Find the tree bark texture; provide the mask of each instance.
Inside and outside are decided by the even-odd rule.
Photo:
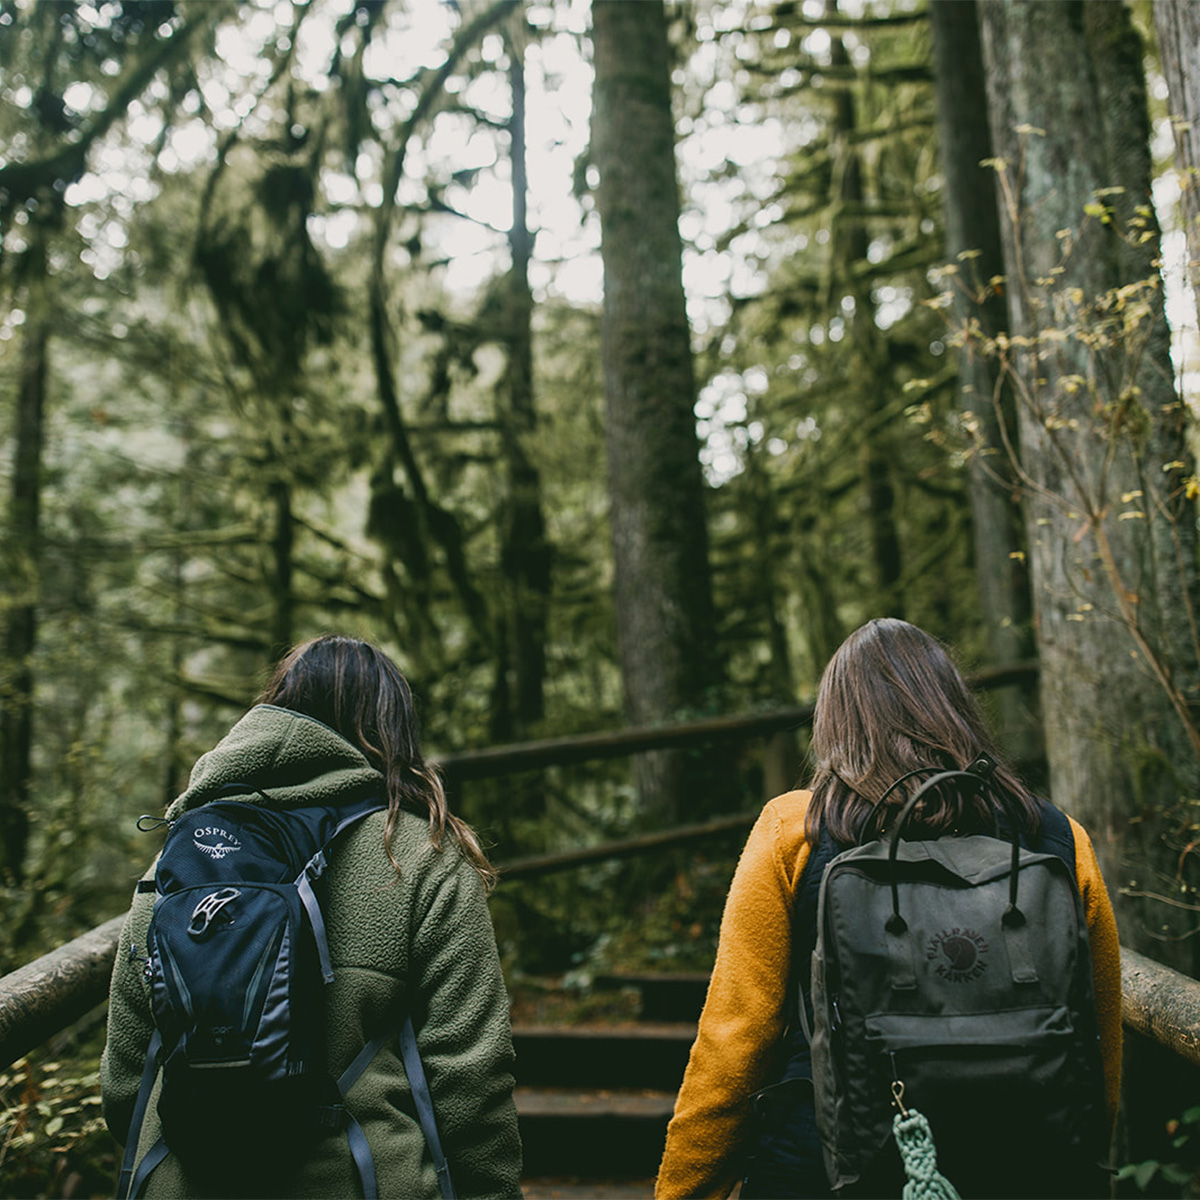
[[[19,371],[11,487],[4,559],[4,592],[1,604],[4,676],[0,677],[0,878],[15,883],[22,881],[28,841],[32,767],[34,672],[40,593],[41,530],[41,476],[43,455],[49,345],[48,268],[45,234],[35,223],[25,262],[27,285]]]
[[[1169,90],[1168,103],[1172,121],[1182,188],[1182,207],[1187,239],[1190,281],[1200,305],[1200,6],[1193,0],[1156,0],[1152,6],[1159,47],[1161,65]]]
[[[853,90],[847,87],[834,90],[833,153],[836,190],[832,196],[832,274],[839,277],[836,285],[854,296],[854,317],[850,324],[850,344],[854,353],[853,372],[867,380],[858,390],[870,398],[872,408],[864,423],[868,431],[860,448],[861,476],[864,488],[865,518],[868,526],[881,614],[903,619],[907,607],[903,587],[904,562],[896,516],[897,502],[890,424],[880,419],[894,398],[883,383],[889,378],[887,346],[875,318],[876,308],[870,285],[855,274],[850,266],[867,261],[868,243],[867,229],[859,213],[865,208],[863,166],[856,141],[857,109]],[[830,50],[832,67],[850,72],[853,64],[842,37],[833,36]],[[826,0],[826,15],[834,19],[838,14],[837,0]]]
[[[534,395],[532,333],[533,298],[528,277],[533,241],[527,218],[527,169],[525,145],[525,85],[521,28],[525,19],[522,12],[512,21],[518,32],[509,39],[510,77],[513,110],[509,125],[513,196],[513,215],[508,239],[511,257],[507,294],[507,363],[501,386],[500,426],[508,492],[503,507],[501,565],[505,583],[504,641],[511,651],[498,657],[504,666],[511,664],[512,680],[504,683],[511,720],[503,735],[506,740],[525,735],[544,717],[545,643],[551,572],[551,553],[546,534],[539,472],[528,451],[536,434],[537,418]]]
[[[993,335],[1006,329],[1007,315],[1004,297],[986,283],[1004,271],[1000,224],[991,168],[982,164],[993,156],[976,1],[935,2],[929,8],[933,46],[938,135],[944,184],[947,259],[957,272],[953,281],[954,317],[960,329],[973,323]],[[1024,563],[1018,491],[1001,440],[996,404],[1002,404],[1006,421],[1012,426],[1012,392],[997,389],[1000,370],[969,337],[959,350],[959,408],[975,426],[978,447],[969,464],[969,484],[979,596],[990,661],[1004,664],[1033,655],[1032,619],[1027,570]],[[1036,728],[1036,688],[1012,688],[993,697],[1002,744],[1017,760],[1032,760],[1042,755]]]
[[[1194,712],[1197,695],[1197,658],[1193,632],[1195,513],[1181,486],[1193,469],[1183,443],[1183,413],[1173,389],[1160,287],[1137,288],[1139,281],[1156,279],[1157,228],[1141,213],[1143,240],[1134,224],[1149,200],[1148,126],[1139,44],[1124,3],[1089,4],[1071,0],[983,0],[981,10],[992,140],[1006,167],[999,178],[1011,334],[1029,341],[1009,347],[1018,394],[1020,442],[1051,796],[1092,831],[1127,944],[1190,972],[1194,915],[1178,905],[1180,854],[1163,843],[1164,814],[1198,791]],[[1134,332],[1123,324],[1144,302],[1146,319]]]
[[[668,44],[662,0],[597,0],[593,7],[594,84],[593,153],[599,176],[597,199],[601,222],[605,286],[602,347],[606,398],[607,450],[619,652],[628,720],[638,725],[668,720],[685,707],[699,707],[717,675],[705,505],[694,414],[694,376],[682,281]],[[645,805],[672,813],[681,798],[682,762],[673,756],[657,755],[644,763],[640,780]]]

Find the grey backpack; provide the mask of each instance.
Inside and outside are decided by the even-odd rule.
[[[985,757],[968,771],[941,772],[915,790],[889,834],[836,855],[824,871],[819,890],[816,946],[812,958],[813,1025],[811,1040],[816,1116],[831,1186],[844,1194],[897,1195],[902,1178],[892,1133],[897,1103],[920,1111],[929,1121],[941,1171],[963,1196],[1099,1195],[1106,1186],[1099,1163],[1107,1149],[1107,1118],[1086,921],[1072,867],[1059,854],[1030,852],[1020,844],[1016,811],[1006,811],[1007,834],[955,836],[905,842],[901,837],[918,802],[935,787],[980,788],[993,766]]]

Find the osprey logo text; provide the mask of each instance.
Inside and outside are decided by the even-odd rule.
[[[938,976],[952,983],[972,981],[982,975],[987,968],[988,943],[985,938],[974,930],[956,927],[931,937],[926,950],[926,960],[934,964],[933,969]]]
[[[223,828],[210,826],[195,828],[192,841],[196,847],[215,861],[219,861],[242,848],[238,838]]]

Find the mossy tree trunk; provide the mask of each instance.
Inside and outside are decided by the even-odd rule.
[[[525,123],[524,12],[511,19],[507,40],[512,111],[509,123],[513,208],[508,240],[511,258],[506,290],[506,366],[499,385],[498,412],[506,485],[501,521],[501,565],[506,593],[501,607],[496,692],[492,709],[492,734],[496,741],[528,736],[543,718],[546,662],[545,645],[551,578],[551,552],[546,533],[540,474],[529,450],[537,430],[532,335],[533,298],[528,275],[534,239],[528,225]]]
[[[1185,485],[1193,469],[1183,441],[1184,412],[1174,392],[1156,260],[1158,236],[1149,204],[1150,164],[1141,47],[1124,4],[987,0],[981,7],[991,131],[1005,170],[999,177],[1006,219],[1002,221],[1011,331],[1017,342],[999,345],[1017,390],[1023,480],[1052,797],[1091,830],[1117,907],[1124,942],[1189,971],[1196,939],[1185,940],[1197,923],[1190,856],[1166,842],[1184,802],[1197,798],[1197,660],[1192,607],[1195,590],[1195,513]]]
[[[22,881],[30,824],[29,811],[32,769],[34,674],[40,591],[41,531],[41,477],[44,440],[50,333],[48,302],[48,267],[46,235],[39,221],[34,221],[22,271],[25,278],[24,313],[19,364],[10,497],[3,561],[4,589],[2,617],[4,675],[0,679],[0,879],[14,884]]]
[[[694,415],[693,363],[682,282],[669,56],[665,12],[661,1],[597,0],[593,7],[594,85],[593,156],[599,175],[597,198],[601,220],[604,273],[603,346],[611,532],[614,559],[618,644],[627,719],[635,725],[663,722],[700,707],[718,676],[703,483]],[[647,810],[669,818],[680,811],[687,788],[685,763],[678,754],[662,752],[639,759],[641,799]]]
[[[1193,0],[1156,0],[1152,6],[1162,68],[1169,90],[1168,103],[1175,139],[1178,166],[1181,174],[1182,204],[1190,263],[1189,274],[1193,290],[1200,305],[1200,119],[1200,6]]]
[[[851,375],[865,382],[859,390],[870,398],[871,407],[865,422],[867,433],[860,446],[861,477],[864,491],[864,518],[868,527],[881,615],[903,618],[906,612],[903,550],[897,520],[897,496],[891,426],[884,416],[894,398],[884,381],[889,380],[888,348],[876,319],[876,308],[870,284],[855,272],[856,265],[868,262],[869,235],[862,216],[866,199],[862,164],[856,136],[860,131],[854,91],[850,86],[835,89],[831,141],[835,186],[831,201],[832,256],[831,277],[854,301],[854,315],[850,321]],[[853,64],[842,37],[834,35],[831,40],[831,66],[849,73]],[[826,0],[826,15],[833,18],[839,14],[836,0]]]
[[[946,258],[953,271],[954,320],[961,329],[974,322],[993,336],[1006,328],[1007,315],[1004,297],[987,282],[1004,272],[1000,225],[991,168],[983,165],[993,157],[976,1],[935,3],[930,6],[940,163],[945,181]],[[958,351],[959,407],[974,433],[975,445],[969,468],[975,559],[980,605],[992,663],[1003,664],[1031,658],[1034,654],[1028,575],[1024,560],[1018,489],[1001,439],[998,405],[1007,425],[1012,428],[1011,390],[998,387],[1001,370],[968,338]],[[1040,757],[1034,684],[1003,689],[992,698],[1003,746],[1020,761]]]

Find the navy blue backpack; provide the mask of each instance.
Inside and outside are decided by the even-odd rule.
[[[364,1197],[376,1196],[374,1166],[363,1130],[344,1105],[344,1096],[385,1042],[398,1033],[402,1058],[444,1198],[454,1195],[410,1018],[374,1037],[336,1081],[325,1070],[323,986],[334,980],[323,914],[328,849],[339,833],[386,806],[374,796],[343,805],[274,809],[242,800],[219,799],[185,813],[170,825],[153,883],[144,880],[138,890],[156,890],[144,967],[155,1025],[130,1126],[117,1197],[138,1196],[147,1176],[170,1151],[212,1193],[274,1195],[288,1158],[313,1138],[345,1130]],[[163,1134],[134,1170],[140,1130],[160,1066],[163,1078],[157,1104]],[[267,794],[247,785],[232,785],[237,791]]]

